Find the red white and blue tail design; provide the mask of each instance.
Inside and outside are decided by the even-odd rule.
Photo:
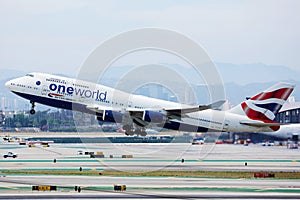
[[[249,119],[253,120],[257,120],[269,124],[277,122],[274,121],[276,115],[292,92],[295,86],[294,84],[280,82],[276,84],[264,91],[258,94],[243,102],[239,105],[231,109],[230,112],[237,114],[246,115]],[[269,126],[274,130],[278,130],[280,126]]]

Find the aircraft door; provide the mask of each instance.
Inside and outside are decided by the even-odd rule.
[[[43,85],[42,87],[41,94],[44,95],[42,96],[47,95],[48,89],[49,88],[45,85]]]
[[[227,132],[229,128],[229,123],[231,123],[227,120],[225,120],[224,123],[223,127],[223,131],[226,131]]]
[[[128,101],[128,107],[132,107],[132,101]]]

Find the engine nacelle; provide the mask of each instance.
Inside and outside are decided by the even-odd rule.
[[[143,120],[147,122],[156,123],[162,123],[166,120],[166,116],[162,113],[157,111],[152,111],[146,110],[145,112],[144,110],[143,116]]]
[[[98,116],[97,115],[97,119],[98,121],[111,122],[121,123],[123,118],[123,114],[119,112],[110,110],[105,110],[102,115]]]

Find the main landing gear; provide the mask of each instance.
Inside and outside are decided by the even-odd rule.
[[[134,129],[132,125],[127,125],[127,124],[123,126],[124,131],[125,129],[125,134],[126,136],[130,136],[134,135]]]
[[[30,102],[32,106],[30,112],[30,114],[33,114],[31,115],[35,114],[35,109],[34,111],[35,103],[34,101],[30,101]]]
[[[135,134],[138,136],[140,135],[141,136],[145,136],[148,134],[145,132],[145,128],[141,127],[134,127],[133,125],[129,125],[127,124],[123,126],[123,128],[125,131],[125,135],[130,136],[131,136]]]

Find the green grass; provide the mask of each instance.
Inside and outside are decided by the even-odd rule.
[[[93,176],[99,176],[99,171],[93,170],[81,170],[83,171],[75,170],[2,170],[1,169],[0,174],[11,175],[74,175]]]
[[[100,171],[91,169],[89,170],[83,169],[83,171],[76,170],[69,169],[71,170],[44,170],[46,169],[38,170],[32,170],[28,169],[20,170],[10,170],[6,169],[0,171],[0,174],[5,175],[71,175],[94,176],[99,176],[99,173],[104,176],[114,176],[137,177],[148,176],[157,177],[197,177],[220,178],[253,178],[253,172],[216,171],[168,171],[160,170],[162,171],[140,172],[133,172],[111,171]],[[300,179],[300,172],[273,172],[276,179]]]
[[[219,178],[254,178],[254,172],[247,172],[215,171],[164,171],[142,172],[130,172],[108,171],[103,171],[102,173],[103,175],[116,176],[147,176],[176,177],[198,177]],[[272,172],[275,174],[275,178],[282,179],[300,179],[300,172]]]

